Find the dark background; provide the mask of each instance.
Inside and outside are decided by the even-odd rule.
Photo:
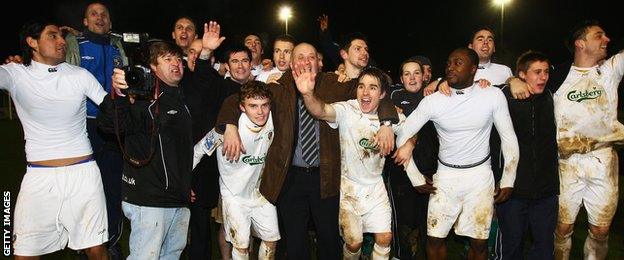
[[[500,7],[495,6],[491,0],[439,1],[331,1],[327,0],[311,1],[205,0],[201,1],[112,1],[101,1],[110,8],[114,32],[147,32],[154,38],[171,39],[172,23],[178,16],[187,15],[195,19],[198,24],[214,19],[221,23],[224,36],[228,37],[227,45],[249,32],[259,32],[269,44],[276,35],[284,33],[284,24],[276,17],[279,6],[286,4],[292,7],[294,15],[289,22],[289,32],[300,41],[318,42],[318,23],[316,19],[322,12],[330,16],[330,29],[335,40],[340,42],[340,36],[350,32],[364,32],[369,38],[369,46],[372,58],[377,61],[379,67],[391,72],[394,79],[397,75],[397,68],[403,59],[418,54],[429,56],[433,63],[434,75],[442,75],[447,55],[454,48],[467,45],[471,31],[482,26],[488,26],[498,31],[495,61],[514,67],[515,58],[525,50],[531,49],[545,52],[555,64],[571,58],[562,42],[571,26],[584,19],[595,19],[600,21],[612,41],[609,45],[610,55],[623,48],[622,8],[615,5],[620,1],[588,0],[580,1],[514,0],[505,7],[504,41],[501,46],[500,23]],[[0,47],[0,57],[19,53],[18,38],[19,28],[25,21],[42,17],[51,18],[61,23],[82,29],[83,11],[88,1],[75,1],[62,0],[41,2],[27,1],[17,1],[12,4],[17,12],[12,12],[5,8],[4,22],[6,33]],[[265,56],[270,57],[270,47],[265,46]],[[7,13],[18,17],[9,19]]]

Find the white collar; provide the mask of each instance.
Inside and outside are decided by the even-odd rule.
[[[487,69],[491,66],[492,62],[490,61],[486,62],[488,63],[479,63],[478,65],[478,69]]]
[[[31,60],[31,65],[29,66],[30,70],[31,70],[36,73],[51,73],[59,71],[61,68],[61,63],[58,64],[53,66],[53,65],[44,64],[33,60]]]

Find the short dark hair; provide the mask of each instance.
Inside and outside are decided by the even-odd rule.
[[[382,93],[386,93],[389,89],[392,82],[391,78],[382,70],[378,68],[374,67],[367,67],[363,69],[358,77],[358,82],[360,81],[363,76],[368,75],[376,78],[379,80],[380,86]]]
[[[171,54],[179,57],[183,57],[183,52],[181,48],[177,45],[173,43],[166,41],[156,41],[149,44],[149,63],[153,65],[158,65],[158,57],[165,56],[163,55]]]
[[[421,67],[423,65],[427,65],[432,66],[432,64],[429,58],[425,56],[421,55],[417,55],[410,58],[413,59],[417,60],[421,63]]]
[[[584,39],[586,36],[589,28],[595,26],[602,27],[600,23],[598,21],[594,20],[583,20],[572,27],[566,40],[565,44],[568,49],[571,53],[574,53],[575,49],[575,41],[577,40]]]
[[[51,25],[58,26],[58,24],[48,20],[43,21],[30,21],[24,24],[21,29],[19,35],[20,44],[20,48],[22,52],[23,63],[26,67],[30,65],[33,57],[33,53],[34,49],[28,44],[27,39],[29,37],[34,39],[39,40],[43,31],[44,31],[46,27]]]
[[[89,7],[93,5],[98,4],[104,6],[107,10],[109,13],[110,11],[107,5],[100,1],[90,1],[92,2],[87,2],[85,6],[84,7],[84,18],[87,18],[88,14],[87,13]]]
[[[494,30],[490,27],[486,26],[481,26],[472,31],[472,33],[468,42],[468,43],[472,43],[475,37],[478,32],[483,30],[487,31],[491,33],[494,40],[496,39],[496,35]]]
[[[231,55],[235,53],[241,52],[245,52],[250,60],[252,59],[252,55],[250,49],[245,46],[241,44],[233,44],[224,54],[224,60],[226,64],[228,62]]]
[[[251,80],[241,86],[239,92],[239,100],[240,104],[243,104],[244,100],[248,98],[253,98],[257,99],[266,98],[271,100],[272,96],[272,93],[267,85],[263,82]]]
[[[403,61],[400,66],[400,71],[399,75],[400,77],[403,73],[403,68],[405,64],[410,63],[417,63],[420,67],[421,71],[421,73],[423,69],[424,71],[423,64],[420,59],[416,58],[419,56],[413,56]]]
[[[278,36],[274,39],[274,43],[278,41],[288,42],[293,44],[293,46],[297,44],[295,38],[292,36],[288,34],[283,34]]]
[[[479,58],[477,53],[474,50],[467,47],[458,47],[460,48],[456,48],[453,52],[457,51],[461,51],[466,52],[466,53],[470,60],[472,64],[473,65],[478,66],[479,62]]]
[[[530,65],[534,62],[538,61],[550,63],[550,62],[546,55],[540,52],[530,50],[525,52],[519,56],[516,62],[516,75],[518,76],[520,72],[527,72],[528,69]]]
[[[344,36],[342,43],[340,47],[341,50],[348,51],[351,45],[354,40],[362,40],[368,44],[368,40],[366,36],[363,33],[357,32],[353,33],[351,33]]]
[[[198,30],[197,25],[193,19],[189,16],[184,15],[176,18],[173,24],[172,32],[173,31],[175,31],[175,27],[178,21],[182,19],[186,19],[188,20],[194,25],[195,29],[195,33],[197,34]]]

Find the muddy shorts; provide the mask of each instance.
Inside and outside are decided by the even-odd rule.
[[[66,245],[75,250],[83,249],[103,244],[108,240],[108,230],[107,215],[104,192],[99,169],[95,161],[90,161],[84,163],[62,167],[27,167],[21,186],[17,200],[15,212],[14,245],[15,255],[26,256],[34,256],[41,255],[64,249]]]
[[[436,193],[431,195],[429,201],[427,221],[427,235],[432,237],[441,238],[445,238],[453,226],[457,235],[466,236],[477,239],[488,239],[493,211],[494,180],[490,165],[484,164],[473,168],[465,169],[453,169],[446,167],[441,168],[433,177],[433,185],[437,188]]]
[[[366,185],[354,182],[343,176],[341,179],[339,218],[340,231],[346,243],[350,244],[363,242],[363,233],[386,233],[391,232],[391,219],[392,213],[387,192],[382,179],[378,182],[370,185]]]
[[[233,244],[234,248],[248,248],[250,243],[250,237],[253,228],[253,235],[264,241],[272,242],[280,239],[277,214],[275,206],[269,202],[263,197],[252,203],[242,202],[239,198],[233,197],[222,196],[223,224],[225,232],[225,236],[227,241]]]
[[[577,215],[582,204],[586,208],[589,223],[595,226],[609,226],[615,214],[618,200],[618,160],[617,153],[611,148],[605,148],[584,154],[573,154],[568,158],[559,160],[560,189],[559,204],[559,213],[558,222],[566,224],[574,224]]]

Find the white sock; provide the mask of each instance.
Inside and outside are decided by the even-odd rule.
[[[562,236],[555,232],[554,251],[554,255],[556,260],[568,260],[569,258],[572,242],[571,235],[572,237],[572,232],[569,234]]]
[[[373,249],[373,251],[371,255],[371,259],[374,260],[384,260],[389,259],[390,252],[391,250],[390,246],[385,247],[381,246],[376,243],[375,242]]]
[[[348,250],[346,244],[344,244],[343,247],[343,260],[358,260],[361,254],[361,248],[356,252],[352,252]]]
[[[267,246],[265,241],[262,241],[260,244],[258,255],[258,259],[261,260],[273,260],[275,257],[275,253],[274,249],[273,249],[268,246]]]
[[[248,260],[249,258],[249,252],[245,253],[242,253],[242,252],[235,248],[233,248],[232,251],[232,259],[235,260]]]
[[[596,237],[590,232],[588,232],[588,235],[585,241],[584,246],[584,259],[594,259],[601,260],[606,258],[608,251],[608,235],[606,238],[600,239]]]

